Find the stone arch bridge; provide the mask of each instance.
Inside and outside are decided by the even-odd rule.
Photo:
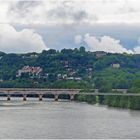
[[[118,92],[114,93],[115,92],[111,93],[99,93],[97,89],[96,88],[94,92],[84,93],[86,92],[81,92],[80,93],[81,89],[49,89],[41,88],[43,89],[39,88],[0,88],[0,96],[6,96],[8,101],[11,100],[11,96],[13,95],[20,96],[18,95],[22,96],[24,101],[28,100],[27,99],[27,96],[30,95],[37,95],[40,101],[42,100],[44,95],[50,95],[50,94],[54,95],[54,98],[56,102],[59,98],[59,95],[69,95],[71,101],[74,100],[74,96],[77,95],[83,94],[90,95],[101,96],[99,95],[108,96],[110,95],[113,96],[119,95],[124,96],[140,96],[140,94],[131,93],[127,93],[126,90],[122,90],[122,93],[116,93]]]

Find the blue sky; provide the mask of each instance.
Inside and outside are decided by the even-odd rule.
[[[103,51],[115,53],[124,53],[122,52],[131,53],[140,53],[140,0],[56,0],[40,0],[42,1],[34,0],[30,0],[20,1],[22,0],[4,1],[0,0],[0,51],[3,51],[9,53],[13,52],[17,53],[36,52],[40,52],[45,49],[55,49],[59,50],[65,48],[72,48],[79,47],[83,44],[87,50],[94,51]]]

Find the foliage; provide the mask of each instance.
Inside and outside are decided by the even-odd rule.
[[[100,92],[109,92],[113,88],[123,89],[128,89],[132,92],[140,92],[140,81],[139,83],[140,77],[140,55],[116,54],[107,53],[103,56],[99,58],[95,55],[99,52],[92,52],[86,51],[82,45],[79,49],[75,48],[76,49],[63,49],[59,51],[52,49],[46,51],[45,49],[42,53],[38,53],[32,52],[34,53],[20,54],[6,54],[0,51],[0,87],[29,87],[64,88],[82,88],[80,89],[98,88]],[[26,65],[33,66],[40,66],[43,70],[42,75],[44,75],[44,78],[37,77],[32,78],[27,74],[22,74],[21,77],[15,77],[19,69]],[[117,63],[120,63],[120,68],[113,68],[112,65]],[[73,80],[69,80],[63,77],[65,75],[68,77],[73,77]],[[76,77],[80,77],[81,80],[75,80]],[[58,77],[60,74],[62,77]]]
[[[91,95],[79,94],[81,95],[76,95],[75,100],[77,101],[86,102],[91,104],[95,104],[96,102],[96,96]]]
[[[104,102],[106,104],[109,106],[114,107],[118,107],[132,109],[140,110],[140,96],[106,96]]]

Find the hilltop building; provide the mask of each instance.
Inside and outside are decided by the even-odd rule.
[[[106,55],[107,53],[103,51],[96,51],[95,54],[97,58],[100,58]]]

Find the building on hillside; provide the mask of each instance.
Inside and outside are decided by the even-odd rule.
[[[32,54],[31,53],[30,58],[37,58],[39,56],[36,54]]]
[[[67,74],[63,74],[62,77],[62,79],[66,79],[67,78]]]
[[[23,60],[25,57],[26,59],[29,58],[27,59],[33,58],[37,58],[38,56],[38,54],[32,54],[28,55],[24,55],[22,56]]]
[[[17,78],[18,77],[19,77],[24,73],[28,73],[30,75],[35,76],[39,76],[42,71],[42,68],[38,67],[36,67],[24,66],[22,69],[18,70]]]
[[[83,79],[80,77],[75,77],[74,80],[81,81]]]
[[[118,63],[114,63],[113,65],[112,63],[112,68],[120,68],[120,64]]]
[[[91,79],[93,75],[93,69],[90,67],[86,69],[88,76],[89,79]]]
[[[66,80],[70,80],[81,81],[83,79],[80,77],[67,77]]]
[[[66,80],[74,80],[74,77],[67,77]]]
[[[107,53],[102,51],[98,51],[96,52],[95,53],[97,58],[100,58],[106,55]]]

